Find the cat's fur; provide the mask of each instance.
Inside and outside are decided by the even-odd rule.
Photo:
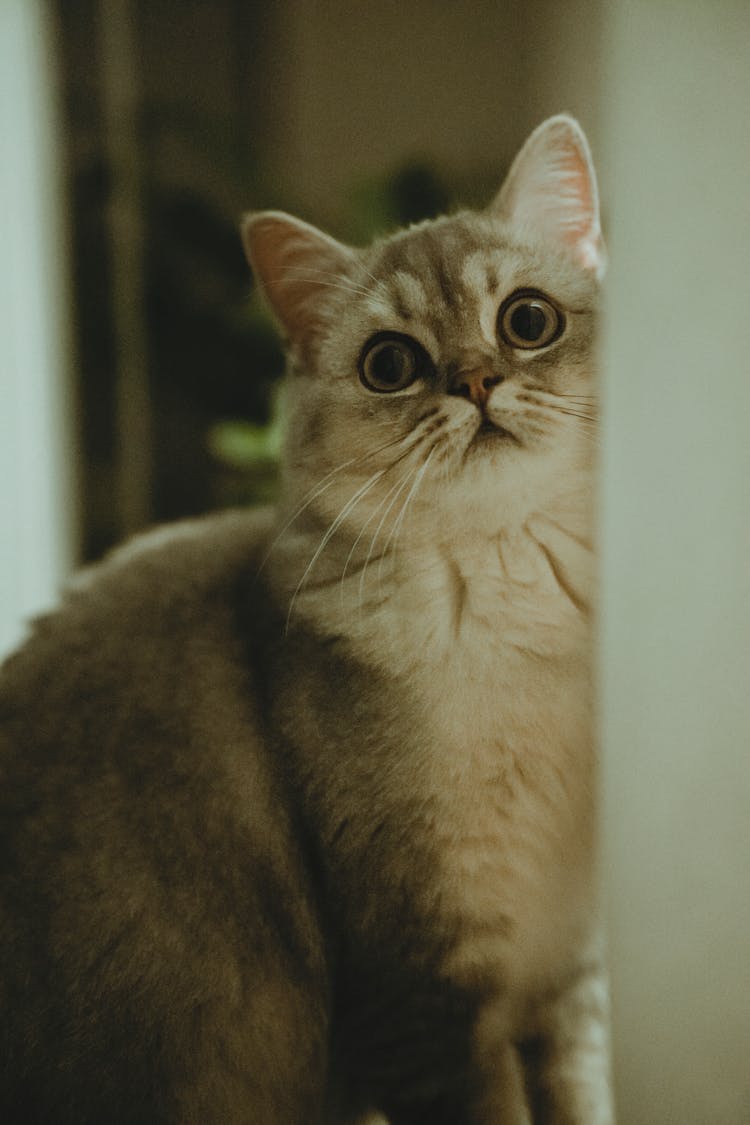
[[[526,1121],[610,1125],[605,982],[596,907],[595,810],[591,637],[595,369],[593,337],[601,251],[595,181],[585,141],[575,121],[558,116],[532,134],[492,207],[420,225],[356,252],[275,212],[250,217],[243,230],[251,263],[290,340],[290,419],[282,500],[275,512],[226,514],[141,538],[75,581],[59,611],[36,622],[32,638],[4,667],[0,700],[0,1121],[81,1125],[345,1125],[377,1110],[395,1125],[496,1125]],[[397,392],[375,393],[357,375],[364,343],[382,330],[416,338],[434,362],[430,375]],[[540,289],[563,311],[566,328],[550,347],[520,351],[497,336],[497,310],[509,294]]]

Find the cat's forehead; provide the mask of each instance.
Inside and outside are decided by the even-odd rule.
[[[482,249],[502,250],[510,244],[501,224],[488,223],[480,215],[469,212],[463,212],[426,221],[396,232],[373,247],[375,265],[386,273],[402,267],[422,274],[431,270],[453,272],[461,260]]]
[[[506,225],[487,216],[466,212],[413,226],[374,246],[364,259],[369,284],[375,282],[368,304],[371,316],[387,321],[396,318],[405,329],[416,321],[428,327],[437,339],[453,328],[487,320],[483,334],[491,338],[494,333],[494,317],[498,304],[517,288],[541,289],[571,307],[585,307],[592,301],[594,288],[590,279],[550,248],[519,240]]]
[[[402,312],[420,315],[430,308],[460,305],[475,293],[478,287],[496,289],[499,283],[496,266],[491,259],[502,255],[503,249],[509,249],[497,235],[490,241],[483,237],[481,227],[467,216],[457,216],[426,223],[399,233],[374,249],[368,264],[382,291],[392,298]]]

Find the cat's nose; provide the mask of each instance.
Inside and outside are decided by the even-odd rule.
[[[452,379],[448,389],[449,394],[467,398],[482,411],[489,398],[492,389],[502,381],[502,376],[489,373],[486,367],[478,367],[473,369],[459,371]]]

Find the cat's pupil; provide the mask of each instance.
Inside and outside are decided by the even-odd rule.
[[[382,383],[397,385],[406,375],[406,369],[410,359],[405,353],[404,349],[392,344],[382,345],[373,356],[371,362],[371,370],[374,377]]]
[[[521,339],[529,341],[536,341],[543,335],[547,322],[547,315],[541,306],[532,302],[519,304],[510,317],[510,325],[514,333]]]

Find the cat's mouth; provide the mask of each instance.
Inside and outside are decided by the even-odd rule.
[[[472,440],[471,444],[485,444],[489,442],[500,440],[507,440],[518,444],[518,440],[515,435],[498,424],[490,420],[487,416],[483,416],[482,420],[476,431]]]

